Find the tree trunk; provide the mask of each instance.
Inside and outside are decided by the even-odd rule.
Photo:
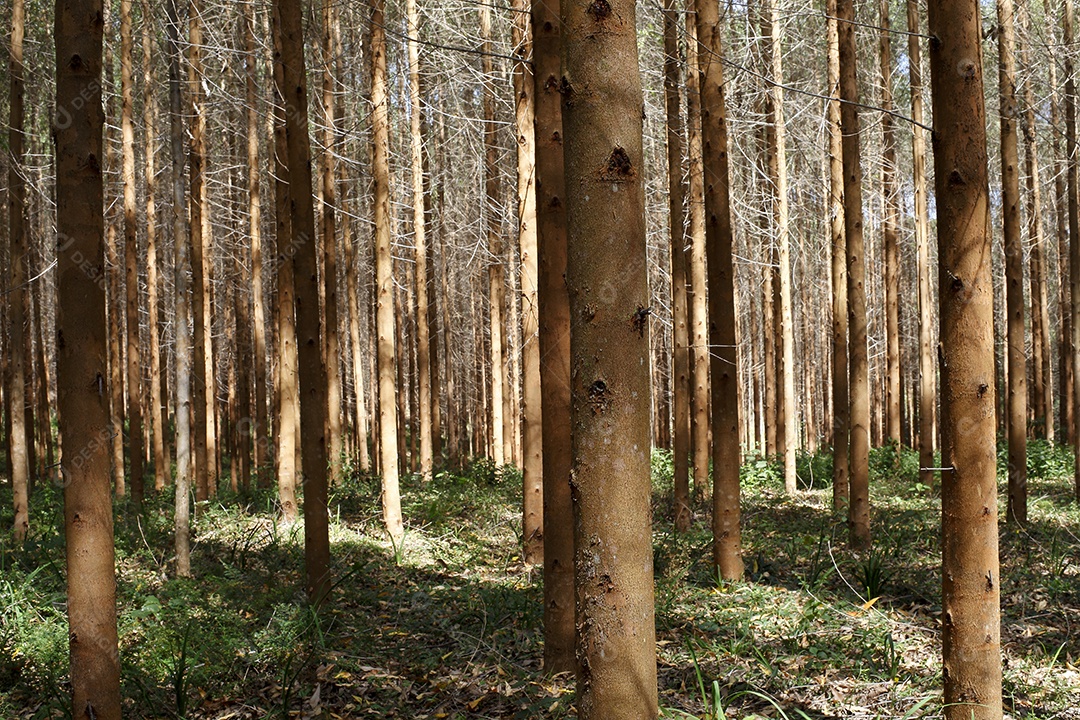
[[[138,234],[136,211],[136,190],[133,117],[133,47],[131,13],[131,0],[120,0],[121,68],[121,116],[122,168],[125,257],[127,406],[132,505],[137,513],[140,509],[144,494],[143,473],[142,384],[142,368],[140,348]]]
[[[854,28],[854,9],[852,0],[838,0],[838,32],[840,59],[841,123],[843,131],[844,198],[845,206],[845,232],[847,249],[850,350],[849,361],[850,439],[849,461],[850,481],[849,525],[850,543],[857,549],[868,548],[871,540],[869,520],[869,433],[870,429],[866,302],[864,286],[865,272],[862,209],[862,171],[860,165],[858,101]]]
[[[929,489],[933,485],[934,463],[936,399],[936,373],[933,349],[932,305],[930,275],[929,219],[927,196],[925,131],[923,125],[923,86],[917,0],[907,0],[908,50],[913,126],[912,152],[913,160],[913,177],[919,313],[919,448],[920,482]]]
[[[644,216],[644,161],[642,151],[642,95],[636,43],[635,6],[630,0],[591,2],[577,0],[562,5],[563,71],[562,82],[566,173],[567,199],[568,258],[566,278],[571,308],[571,363],[572,488],[575,536],[575,580],[579,634],[578,713],[583,720],[651,720],[658,715],[650,504],[650,472],[648,292]]]
[[[899,311],[899,291],[900,275],[898,242],[899,196],[897,181],[896,143],[892,117],[889,113],[893,110],[891,33],[888,0],[879,0],[880,23],[879,48],[881,90],[881,103],[882,151],[883,240],[885,257],[885,272],[884,281],[886,320],[886,374],[885,413],[887,441],[898,447],[901,442],[901,385]]]
[[[108,410],[105,293],[97,275],[83,271],[85,262],[98,269],[104,266],[103,248],[102,105],[101,97],[103,28],[101,3],[58,0],[55,7],[56,77],[56,114],[53,133],[56,155],[56,212],[58,251],[57,373],[60,429],[63,445],[64,497],[72,716],[112,720],[121,719],[120,672],[117,638],[112,502],[110,493],[108,438],[112,431]]]
[[[532,0],[533,52],[536,110],[535,115],[539,330],[543,460],[544,584],[544,671],[549,674],[575,670],[574,582],[573,577],[574,539],[570,486],[571,465],[570,398],[570,311],[566,284],[567,240],[561,110],[559,90],[560,64],[560,9],[558,0]]]
[[[1026,459],[1027,409],[1023,255],[1020,221],[1020,203],[1018,142],[1014,13],[1012,0],[998,0],[997,7],[999,30],[999,108],[1001,153],[1004,248],[1006,271],[1008,404],[1008,504],[1007,519],[1023,524],[1027,521],[1027,482]]]
[[[1076,100],[1074,67],[1071,53],[1066,53],[1064,63],[1065,83],[1067,172],[1069,246],[1069,271],[1071,335],[1071,351],[1073,374],[1073,384],[1069,392],[1073,402],[1075,424],[1080,390],[1080,372],[1075,371],[1080,367],[1080,198],[1077,194],[1080,189],[1080,161],[1077,157]],[[1065,0],[1063,28],[1065,47],[1071,47],[1073,40],[1073,0]],[[1074,460],[1074,480],[1076,497],[1080,502],[1080,433],[1074,428],[1073,438]]]
[[[156,491],[163,490],[170,476],[169,447],[165,437],[168,425],[168,398],[163,389],[162,378],[167,369],[162,364],[159,321],[159,272],[157,254],[157,240],[158,234],[156,204],[157,181],[156,176],[156,87],[153,76],[153,24],[149,0],[140,0],[144,22],[142,41],[144,99],[143,120],[145,131],[146,223],[147,251],[147,296],[150,366],[150,409],[153,447],[154,485]]]
[[[24,287],[27,281],[28,245],[25,218],[25,182],[23,178],[24,69],[23,52],[25,8],[23,0],[13,0],[10,56],[9,139],[8,202],[10,283],[10,306],[7,356],[9,356],[7,395],[11,408],[7,429],[10,445],[8,466],[12,484],[14,511],[13,537],[16,545],[21,545],[29,529],[29,497],[30,467],[27,442],[29,428],[25,425],[26,385],[25,330],[26,312]]]
[[[398,468],[397,416],[395,375],[396,371],[394,289],[390,231],[390,191],[388,102],[386,84],[386,49],[384,19],[384,0],[374,0],[371,14],[372,106],[374,209],[377,303],[377,321],[380,427],[380,461],[382,477],[383,520],[394,547],[400,546],[404,533],[401,513]]]
[[[1031,247],[1031,304],[1033,345],[1035,426],[1036,433],[1052,443],[1054,439],[1053,385],[1051,363],[1049,306],[1048,297],[1047,260],[1042,220],[1042,190],[1037,151],[1034,86],[1034,78],[1030,76],[1024,84],[1024,119],[1025,159],[1029,208],[1028,215],[1028,234]],[[1031,70],[1029,43],[1023,43],[1020,48],[1021,67]],[[1023,2],[1018,9],[1021,28],[1026,32],[1029,25],[1029,10]]]
[[[285,100],[280,91],[285,83],[282,64],[280,17],[275,3],[273,14],[273,39],[274,55],[273,68],[275,93],[274,112],[275,206],[277,233],[276,237],[278,308],[278,378],[277,459],[278,499],[284,523],[289,524],[296,520],[298,513],[296,497],[297,483],[297,449],[298,361],[294,306],[294,271],[292,256],[298,249],[293,245],[287,136],[285,122]]]
[[[1061,131],[1052,134],[1053,143],[1052,156],[1058,159],[1055,171],[1055,209],[1058,256],[1059,288],[1059,316],[1062,328],[1059,338],[1059,387],[1061,432],[1066,442],[1072,444],[1075,438],[1074,401],[1072,396],[1073,378],[1072,333],[1072,304],[1069,275],[1069,263],[1064,260],[1069,256],[1066,218],[1067,212],[1065,169],[1061,164],[1063,155],[1060,147]],[[1049,74],[1051,93],[1051,127],[1061,128],[1059,91],[1056,68],[1057,64],[1055,57],[1049,64]]]
[[[680,532],[688,531],[691,524],[689,488],[690,407],[689,346],[687,291],[686,231],[683,205],[682,152],[682,122],[680,102],[681,73],[680,69],[678,12],[675,0],[664,0],[664,54],[669,224],[670,240],[673,341],[672,358],[674,501],[675,509],[674,526]]]
[[[542,415],[537,304],[537,215],[535,179],[535,146],[534,109],[535,85],[530,66],[533,30],[526,0],[516,0],[512,38],[515,58],[514,72],[517,166],[518,237],[521,268],[521,332],[522,408],[523,534],[524,542],[523,559],[526,564],[543,565],[544,550],[542,428]]]
[[[730,210],[727,124],[722,67],[722,25],[717,4],[706,1],[696,3],[697,55],[701,94],[701,133],[704,163],[705,195],[705,229],[708,258],[710,333],[711,359],[713,496],[712,501],[713,563],[724,580],[735,581],[742,578],[739,469],[741,464],[739,438],[738,364],[735,326],[736,320],[732,227]],[[782,112],[776,117],[782,124]]]
[[[692,377],[690,409],[691,415],[691,441],[693,484],[698,497],[705,497],[708,482],[710,449],[708,444],[709,428],[708,410],[709,392],[709,364],[706,265],[705,191],[703,167],[700,79],[698,72],[689,72],[686,81],[687,109],[689,216],[690,250],[688,265],[690,278],[689,315],[692,350],[690,358]],[[687,67],[699,69],[697,27],[694,12],[687,12]],[[691,7],[694,0],[687,0],[687,8]]]
[[[839,98],[840,69],[839,64],[838,26],[836,18],[836,0],[827,0],[828,68],[829,178],[830,195],[829,208],[830,221],[832,284],[832,387],[833,421],[832,425],[833,465],[833,511],[838,515],[846,515],[849,490],[848,450],[849,432],[848,361],[847,331],[848,327],[847,278],[844,202],[844,176],[842,150],[841,112]]]
[[[945,717],[949,720],[999,720],[1002,716],[995,442],[995,408],[991,258],[985,110],[983,96],[980,14],[975,0],[932,0],[929,5],[929,34],[937,39],[930,46],[934,128],[934,149],[938,226],[943,394],[948,398],[944,417],[945,437],[952,466],[942,477],[942,625]]]
[[[279,14],[283,85],[279,89],[285,101],[286,133],[287,137],[294,279],[298,279],[294,289],[299,374],[304,488],[305,560],[308,597],[318,606],[330,589],[327,499],[327,369],[322,360],[322,344],[319,308],[319,289],[308,119],[308,104],[304,58],[301,4],[299,0],[275,0],[274,4]],[[336,301],[336,297],[327,296],[327,306]],[[283,315],[292,311],[286,305],[282,310]],[[336,275],[326,282],[336,281]]]
[[[771,53],[769,90],[766,96],[769,149],[769,168],[774,226],[773,230],[777,248],[779,284],[779,321],[778,325],[780,392],[778,400],[778,422],[784,441],[782,449],[783,457],[785,492],[792,493],[796,492],[796,450],[798,443],[796,427],[794,365],[794,338],[791,279],[791,257],[787,187],[786,132],[783,105],[783,90],[781,29],[778,0],[768,0],[769,18],[762,18],[764,34]],[[733,329],[730,345],[734,345]]]

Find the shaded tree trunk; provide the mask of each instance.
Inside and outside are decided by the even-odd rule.
[[[900,276],[898,238],[899,206],[895,131],[890,113],[893,109],[891,33],[888,0],[879,0],[880,27],[879,48],[882,114],[881,118],[882,136],[882,192],[884,209],[882,230],[885,259],[886,352],[885,435],[888,441],[898,446],[901,442],[901,391],[899,293]]]
[[[103,268],[104,248],[102,153],[102,4],[97,1],[57,0],[55,11],[57,121],[54,125],[58,254],[57,371],[60,428],[63,446],[64,499],[72,716],[112,720],[121,719],[120,674],[117,635],[112,502],[110,491],[108,438],[111,432],[108,404],[105,293],[98,276],[84,271],[82,263]]]

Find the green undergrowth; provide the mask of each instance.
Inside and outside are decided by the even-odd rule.
[[[353,475],[329,492],[335,587],[318,613],[303,598],[303,523],[282,525],[269,490],[224,495],[201,508],[194,523],[193,579],[176,579],[171,547],[171,497],[151,497],[140,516],[119,501],[116,524],[120,645],[126,718],[575,718],[572,678],[542,676],[541,573],[521,563],[520,473],[479,460],[458,473],[442,471],[426,484],[413,476],[403,477],[404,543],[396,549],[382,531],[379,478]],[[748,459],[743,468],[743,540],[747,582],[720,583],[712,568],[707,502],[695,497],[692,531],[676,535],[670,523],[672,457],[661,450],[653,453],[654,551],[660,704],[665,718],[937,717],[941,714],[939,527],[938,490],[919,485],[917,458],[908,450],[884,447],[871,456],[874,551],[855,555],[845,547],[846,526],[831,514],[831,452],[799,457],[800,492],[791,498],[782,492],[782,469],[773,461]],[[1031,523],[1024,530],[1001,524],[1003,631],[1007,712],[1014,718],[1076,718],[1080,701],[1080,511],[1073,500],[1069,452],[1032,442],[1029,458]],[[0,544],[0,718],[67,718],[67,655],[62,517],[59,492],[45,484],[33,496],[32,536],[20,551]],[[0,485],[0,521],[10,526],[10,487]]]

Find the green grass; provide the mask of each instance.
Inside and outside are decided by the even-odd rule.
[[[425,486],[410,476],[402,485],[407,534],[397,553],[381,530],[378,479],[354,477],[330,491],[335,586],[323,611],[315,614],[303,601],[303,525],[283,526],[274,519],[272,495],[220,496],[194,521],[193,580],[173,578],[170,497],[151,498],[138,519],[123,502],[116,508],[119,623],[126,718],[574,718],[572,677],[542,678],[541,577],[520,560],[519,474],[478,461],[460,476],[441,472]],[[845,548],[846,527],[831,516],[828,453],[799,458],[807,490],[788,498],[774,462],[749,461],[744,468],[743,534],[748,583],[719,584],[711,567],[707,505],[698,498],[691,532],[678,536],[671,527],[671,457],[659,451],[653,455],[654,539],[660,702],[666,718],[769,717],[934,717],[940,715],[938,499],[917,484],[917,464],[909,450],[875,450],[872,485],[874,553],[855,555]],[[1014,718],[1068,718],[1080,704],[1080,511],[1073,500],[1069,453],[1033,443],[1029,528],[1002,525],[1001,542],[1006,708]],[[33,495],[32,538],[20,552],[0,544],[0,718],[67,718],[67,652],[60,497],[47,485]],[[11,524],[10,487],[0,487],[0,523]]]

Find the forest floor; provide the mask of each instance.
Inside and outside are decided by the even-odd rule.
[[[461,475],[441,474],[425,486],[411,478],[402,486],[408,535],[397,553],[381,532],[378,479],[354,477],[330,492],[335,588],[319,615],[303,602],[303,526],[278,524],[270,493],[218,497],[194,522],[193,579],[173,578],[168,499],[152,498],[139,518],[119,502],[117,528],[119,627],[126,718],[564,718],[575,717],[572,677],[543,678],[540,575],[520,562],[520,475],[480,462]],[[919,483],[913,454],[883,449],[872,454],[873,552],[856,555],[845,549],[845,527],[831,517],[828,455],[800,458],[801,493],[784,496],[776,465],[752,460],[744,468],[743,525],[747,582],[718,584],[712,569],[708,519],[701,504],[692,532],[681,537],[671,531],[671,456],[654,453],[654,545],[660,702],[664,718],[916,718],[941,716],[939,499]],[[1073,498],[1070,454],[1036,442],[1031,448],[1030,525],[1023,530],[1001,523],[1002,633],[1006,711],[1012,718],[1080,718],[1080,512]],[[68,717],[62,512],[58,494],[47,485],[34,492],[33,536],[20,552],[0,543],[0,719]],[[0,524],[11,527],[10,485],[0,486]]]

